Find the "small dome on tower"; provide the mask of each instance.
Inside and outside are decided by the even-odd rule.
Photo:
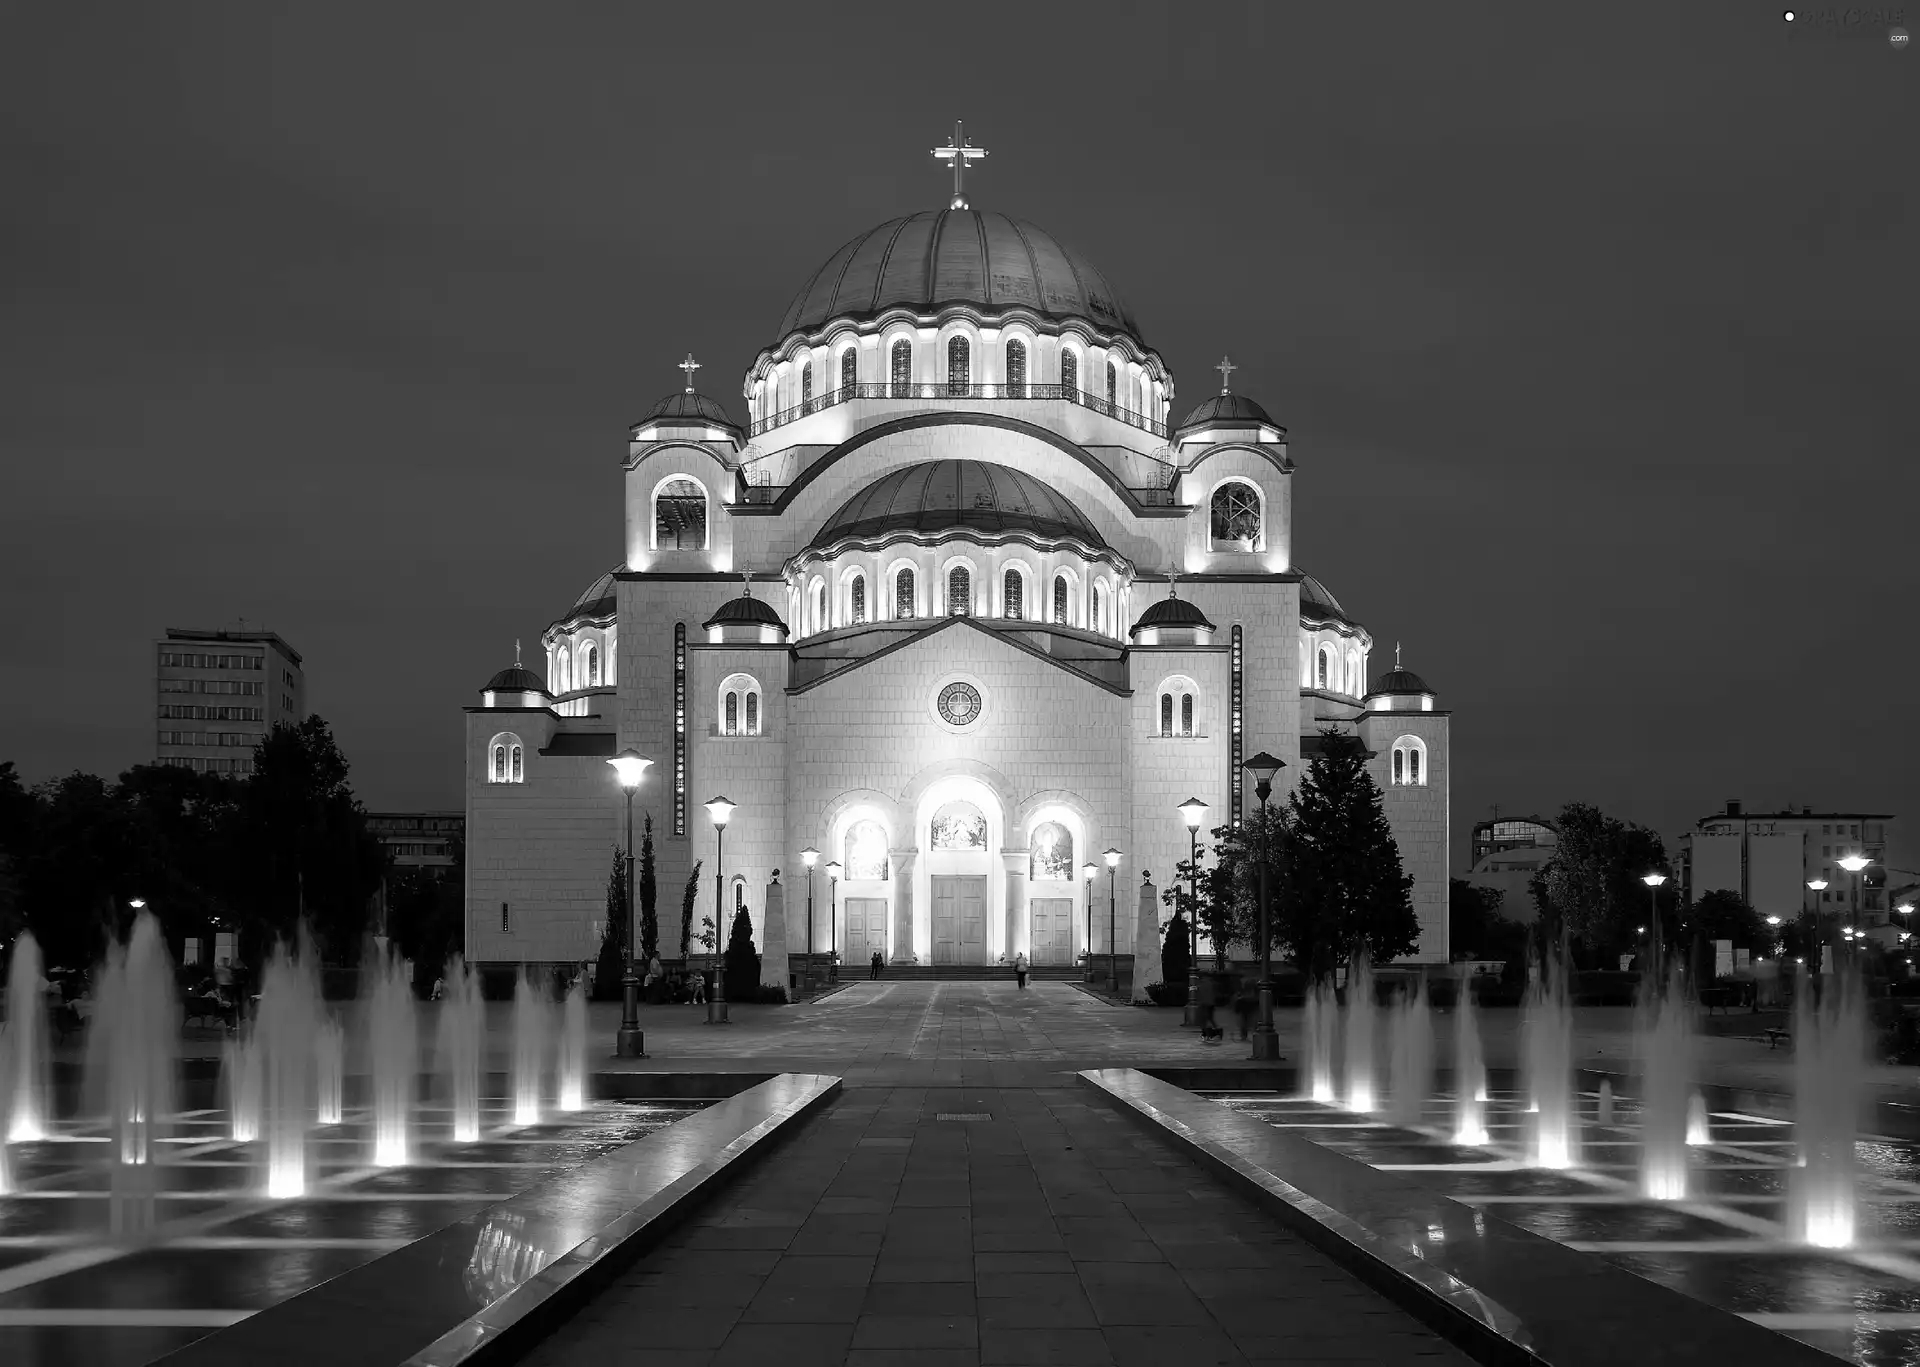
[[[784,632],[786,625],[772,604],[744,594],[725,602],[702,626],[708,630],[718,626],[743,625],[771,625]]]
[[[485,686],[483,691],[492,693],[511,692],[535,693],[546,695],[546,690],[541,679],[531,671],[518,664],[499,671]]]
[[[1189,413],[1176,430],[1182,432],[1193,428],[1223,426],[1279,426],[1258,403],[1243,395],[1232,393],[1222,393],[1208,398]]]
[[[642,422],[682,420],[737,427],[718,402],[693,390],[682,390],[666,396],[653,406]]]
[[[1198,628],[1210,630],[1215,626],[1193,602],[1170,596],[1149,605],[1134,624],[1133,635],[1150,628]]]
[[[1431,695],[1433,691],[1420,677],[1409,670],[1397,666],[1383,676],[1367,696],[1417,694]]]

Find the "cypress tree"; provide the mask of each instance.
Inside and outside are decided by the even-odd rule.
[[[638,876],[639,918],[638,937],[639,941],[638,962],[643,965],[650,963],[658,949],[657,883],[651,818],[649,814],[645,818]]]
[[[1289,896],[1284,899],[1282,916],[1297,962],[1314,977],[1364,948],[1376,964],[1414,951],[1421,929],[1409,898],[1414,879],[1403,871],[1397,845],[1384,812],[1382,792],[1367,770],[1367,755],[1356,739],[1327,730],[1291,800],[1293,836],[1288,864]]]

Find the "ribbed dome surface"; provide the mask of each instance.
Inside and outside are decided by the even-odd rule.
[[[1384,674],[1370,693],[1377,694],[1429,694],[1434,691],[1416,674],[1403,668],[1397,668]]]
[[[817,549],[847,537],[864,537],[899,531],[935,534],[955,530],[995,533],[1026,531],[1045,536],[1073,537],[1096,549],[1105,545],[1089,521],[1063,494],[1031,476],[1006,466],[966,460],[944,460],[920,463],[887,473],[857,494],[830,517],[810,544]]]
[[[1190,601],[1170,596],[1150,604],[1135,623],[1134,633],[1146,628],[1163,627],[1197,627],[1211,629],[1213,625],[1196,605]]]
[[[1257,402],[1240,394],[1228,393],[1212,396],[1196,407],[1179,425],[1179,430],[1206,425],[1249,425],[1253,424],[1278,425]]]
[[[703,625],[703,629],[718,625],[763,624],[776,626],[784,632],[787,627],[772,604],[744,594],[726,601]]]
[[[485,687],[485,691],[500,692],[528,692],[545,693],[544,684],[538,676],[523,667],[515,666],[504,669],[495,675]]]
[[[617,607],[617,586],[616,573],[620,566],[615,569],[599,576],[579,597],[560,620],[566,622],[584,618],[600,618],[614,615]]]
[[[781,340],[797,330],[811,330],[834,318],[864,319],[896,305],[927,313],[947,304],[964,303],[995,311],[1021,305],[1055,318],[1082,318],[1104,329],[1120,329],[1140,339],[1138,326],[1102,273],[1084,258],[1035,225],[995,212],[947,209],[920,213],[882,223],[845,244],[809,277],[786,311],[778,335]]]
[[[1347,615],[1339,603],[1320,581],[1309,575],[1303,573],[1300,581],[1301,601],[1301,612],[1305,615],[1331,615],[1345,619]]]
[[[648,422],[678,419],[719,424],[731,427],[737,426],[717,401],[696,392],[682,390],[669,395],[659,401],[642,420],[643,424]]]

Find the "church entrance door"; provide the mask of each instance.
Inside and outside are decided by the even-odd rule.
[[[983,876],[933,876],[932,881],[933,964],[986,964],[986,943],[987,879]]]
[[[879,951],[886,958],[886,926],[888,902],[883,898],[850,898],[845,899],[845,932],[841,957],[842,964],[855,972],[869,968],[873,953]]]
[[[1072,963],[1071,938],[1072,898],[1035,898],[1030,901],[1032,963],[1063,965]]]

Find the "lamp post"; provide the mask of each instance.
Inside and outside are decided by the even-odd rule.
[[[1826,957],[1825,913],[1819,909],[1818,895],[1830,885],[1823,877],[1807,881],[1807,887],[1815,894],[1813,919],[1815,930],[1813,941],[1816,974],[1823,970]]]
[[[829,984],[837,983],[837,885],[843,868],[838,861],[830,861],[825,867],[830,882],[829,905],[830,949],[828,971],[828,980]]]
[[[622,985],[623,1017],[616,1036],[616,1055],[623,1057],[644,1057],[644,1037],[637,1018],[638,984],[634,967],[634,875],[633,804],[634,796],[652,762],[630,747],[607,761],[614,769],[626,796],[626,851],[624,865],[624,880],[626,912],[623,940],[624,970]]]
[[[1189,892],[1190,948],[1186,1006],[1183,1012],[1182,1026],[1193,1026],[1199,1024],[1198,919],[1197,874],[1197,832],[1209,805],[1195,797],[1179,805],[1178,810],[1190,833]]]
[[[1835,863],[1854,876],[1854,887],[1853,910],[1856,921],[1864,921],[1863,877],[1864,871],[1873,860],[1863,855],[1855,853],[1838,858]]]
[[[1116,890],[1117,866],[1122,856],[1121,851],[1111,847],[1102,853],[1109,872],[1110,895],[1109,903],[1109,989],[1114,995],[1119,996],[1119,986],[1117,977]]]
[[[704,804],[713,822],[716,835],[716,896],[712,955],[714,970],[713,989],[709,996],[707,1024],[729,1024],[724,983],[724,967],[721,950],[723,928],[723,837],[727,823],[736,805],[721,795]]]
[[[1277,1036],[1273,1022],[1272,1009],[1270,865],[1266,843],[1264,825],[1273,780],[1285,762],[1263,751],[1243,763],[1242,769],[1253,776],[1263,825],[1258,890],[1258,924],[1260,975],[1257,986],[1257,1016],[1252,1041],[1252,1060],[1279,1060]]]
[[[1098,869],[1094,863],[1089,861],[1084,864],[1082,869],[1085,892],[1084,904],[1086,969],[1084,981],[1093,982],[1094,964],[1091,938],[1092,886]]]
[[[1663,966],[1663,937],[1657,902],[1658,888],[1667,881],[1667,876],[1657,872],[1643,875],[1643,880],[1650,890],[1650,924],[1652,928],[1652,964],[1656,985],[1660,984]]]
[[[804,989],[810,994],[813,990],[815,935],[813,908],[814,885],[813,872],[819,853],[817,849],[809,847],[801,851],[802,861],[807,873],[808,885],[807,918],[808,939]]]

